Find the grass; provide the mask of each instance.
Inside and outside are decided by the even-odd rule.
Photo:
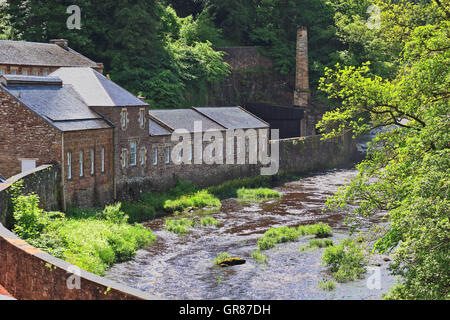
[[[345,239],[338,245],[334,245],[329,247],[324,250],[322,258],[323,263],[332,273],[335,279],[339,282],[345,282],[358,279],[366,272],[367,259],[364,253],[364,249],[355,241],[351,239]]]
[[[328,291],[333,291],[336,287],[336,283],[334,281],[322,279],[318,284],[318,287],[323,290]]]
[[[227,252],[224,252],[220,253],[215,259],[214,257],[213,263],[217,265],[222,261],[222,260],[231,258],[231,257]]]
[[[239,199],[247,201],[255,201],[279,198],[281,197],[281,195],[278,191],[272,190],[268,188],[261,188],[251,189],[241,188],[237,190],[237,194]]]
[[[316,250],[320,248],[322,248],[329,247],[334,245],[334,243],[332,240],[328,239],[311,239],[308,244],[300,247],[299,250],[299,251],[312,250]]]
[[[39,208],[39,198],[35,195],[21,196],[14,199],[14,215],[16,222],[14,230],[18,236],[27,241],[33,246],[83,269],[101,276],[105,274],[106,270],[115,263],[129,260],[135,255],[137,250],[148,245],[156,239],[151,230],[145,228],[141,225],[131,225],[127,223],[128,217],[121,209],[120,203],[115,205],[109,206],[102,210],[74,210],[70,217],[58,212],[46,212]]]
[[[266,264],[267,262],[267,256],[263,254],[262,254],[260,250],[256,250],[252,252],[251,256],[255,261],[259,263]]]
[[[220,224],[219,221],[218,221],[212,217],[208,216],[209,217],[202,218],[200,221],[201,225],[204,226],[218,226]]]
[[[220,208],[221,204],[220,200],[209,193],[205,190],[201,190],[192,195],[182,196],[174,200],[167,200],[164,205],[164,210],[167,212],[182,212],[188,209],[199,209],[207,207]]]
[[[195,221],[190,219],[183,218],[181,219],[176,219],[178,220],[170,219],[166,219],[164,229],[171,232],[178,234],[185,234],[190,233],[189,227],[190,228],[194,226],[195,226]]]
[[[319,223],[318,224],[299,226],[298,228],[292,227],[288,227],[272,228],[267,231],[257,242],[259,250],[267,250],[273,248],[276,244],[295,241],[301,236],[310,235],[314,235],[318,238],[323,238],[323,237],[332,235],[332,230],[327,224]]]

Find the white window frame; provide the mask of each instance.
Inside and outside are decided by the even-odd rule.
[[[73,153],[69,152],[67,154],[67,176],[68,180],[71,180],[72,178],[72,163],[71,165],[72,159],[72,154]]]
[[[145,166],[146,162],[146,149],[145,147],[141,147],[140,150],[139,157],[140,157],[139,161],[141,166]]]
[[[141,129],[145,129],[145,123],[146,125],[145,116],[145,109],[140,109],[139,112],[139,121],[140,127]]]
[[[95,150],[93,149],[90,150],[91,169],[90,174],[93,175],[95,174]]]
[[[105,171],[105,149],[106,148],[102,147],[101,152],[101,170],[103,174]]]
[[[79,157],[80,173],[80,177],[83,177],[84,175],[84,155],[83,151],[80,151]]]
[[[127,156],[128,150],[124,148],[122,150],[122,168],[126,168],[127,166]]]
[[[158,148],[154,147],[156,148],[153,148],[153,164],[154,166],[158,165]]]
[[[130,141],[130,166],[136,166],[137,164],[137,141]],[[134,149],[133,147],[134,145]]]
[[[126,130],[127,129],[128,119],[128,113],[127,109],[122,109],[121,114],[121,128],[122,130]]]
[[[165,162],[166,164],[170,164],[171,148],[172,147],[166,147],[165,150]]]
[[[2,68],[0,68],[0,75],[5,75],[6,74],[6,70]]]

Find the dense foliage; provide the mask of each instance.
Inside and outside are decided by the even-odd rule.
[[[35,195],[14,195],[13,200],[14,215],[15,221],[14,232],[20,237],[35,247],[67,261],[83,269],[103,276],[105,271],[115,263],[129,260],[133,257],[138,249],[144,247],[156,239],[150,230],[146,229],[141,225],[131,225],[127,223],[128,218],[120,209],[120,204],[108,206],[98,214],[83,218],[67,217],[64,213],[56,212],[46,212],[39,208],[39,198]]]
[[[321,82],[321,88],[331,97],[340,101],[341,107],[325,115],[319,126],[330,136],[338,135],[347,129],[357,133],[365,132],[373,128],[391,125],[390,129],[378,135],[370,150],[370,157],[358,166],[359,174],[349,186],[338,193],[328,204],[332,207],[341,207],[351,203],[358,204],[357,214],[369,215],[380,210],[384,211],[390,224],[375,246],[375,250],[383,252],[393,251],[394,259],[391,269],[394,274],[402,276],[400,285],[393,290],[388,297],[399,299],[448,299],[450,278],[448,270],[450,264],[449,179],[450,169],[449,165],[450,49],[450,5],[448,1],[399,1],[395,4],[389,1],[378,1],[385,6],[380,25],[390,28],[390,33],[384,35],[384,41],[401,46],[400,54],[390,59],[398,63],[392,75],[383,77],[376,75],[377,71],[370,68],[372,64],[366,63],[358,67],[338,67],[334,70],[326,70],[326,76]]]

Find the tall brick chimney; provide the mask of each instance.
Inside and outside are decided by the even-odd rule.
[[[297,34],[296,64],[296,76],[294,98],[294,106],[303,107],[307,107],[309,103],[310,97],[309,79],[308,56],[308,42],[307,27],[299,27]]]

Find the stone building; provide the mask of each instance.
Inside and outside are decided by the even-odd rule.
[[[92,206],[111,201],[113,197],[113,126],[88,106],[72,86],[63,84],[60,78],[52,77],[30,76],[17,75],[1,75],[0,83],[0,171],[4,176],[9,177],[45,164],[58,164],[61,169],[62,206],[75,205],[82,203],[87,206]]]
[[[90,67],[102,73],[104,68],[102,63],[97,63],[93,61],[72,49],[68,45],[68,41],[64,39],[54,39],[47,43],[43,43],[19,41],[0,40],[0,74],[46,76],[61,67]]]

